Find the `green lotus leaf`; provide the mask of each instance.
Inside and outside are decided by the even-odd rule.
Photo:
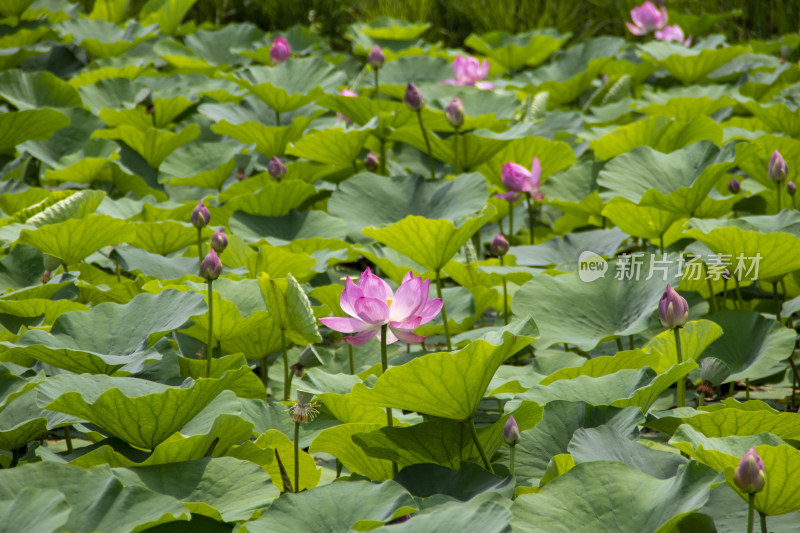
[[[348,226],[346,222],[318,210],[304,211],[291,210],[288,215],[271,217],[252,215],[241,212],[235,213],[230,219],[230,225],[231,231],[249,242],[258,242],[264,239],[285,241],[289,242],[298,239],[321,238],[339,238],[347,234]]]
[[[378,423],[347,423],[325,429],[316,437],[309,448],[309,453],[328,453],[334,455],[344,466],[350,472],[363,475],[373,481],[384,481],[392,478],[392,465],[391,461],[368,456],[362,448],[352,439],[352,435],[369,432],[380,428],[382,424]],[[383,424],[385,424],[385,413],[380,413],[383,417]]]
[[[591,142],[591,146],[596,156],[603,160],[607,160],[630,151],[640,146],[648,146],[660,152],[669,153],[702,140],[708,140],[718,145],[722,144],[722,127],[710,117],[700,116],[687,121],[657,115],[642,119],[627,125],[614,128],[611,132]]]
[[[33,0],[10,0],[0,8],[0,13],[5,17],[19,17],[22,13],[28,9],[33,2]]]
[[[602,216],[606,217],[623,231],[632,236],[643,238],[658,242],[665,235],[669,229],[682,221],[686,221],[686,217],[678,213],[655,207],[639,205],[621,197],[615,197],[602,209]]]
[[[0,449],[8,451],[19,450],[34,440],[46,436],[49,429],[80,421],[74,417],[57,413],[53,413],[43,409],[38,403],[39,396],[37,388],[18,396],[0,411]]]
[[[170,98],[152,98],[152,110],[148,111],[149,106],[138,105],[133,109],[124,109],[120,110],[110,109],[102,109],[98,115],[109,127],[128,125],[133,126],[142,131],[146,131],[151,128],[167,129],[177,119],[197,103],[180,96]]]
[[[290,272],[285,278],[273,279],[265,274],[258,275],[258,281],[268,309],[277,326],[283,331],[291,342],[302,345],[312,344],[321,341],[316,322],[308,297]]]
[[[100,181],[101,174],[108,164],[109,159],[100,157],[89,157],[76,163],[61,169],[48,169],[45,173],[45,179],[60,182],[67,182],[89,184],[96,180]]]
[[[562,46],[569,38],[571,34],[560,34],[556,30],[548,28],[540,30],[533,30],[523,33],[513,35],[503,31],[496,31],[480,35],[471,34],[465,41],[465,45],[485,55],[494,63],[498,64],[508,71],[513,71],[525,66],[537,66],[545,61]]]
[[[479,170],[493,184],[500,186],[505,192],[505,187],[502,183],[501,175],[503,165],[508,162],[515,162],[526,168],[530,168],[533,157],[538,157],[541,167],[541,178],[544,179],[551,175],[568,168],[576,161],[574,152],[567,143],[559,141],[552,141],[538,137],[526,137],[515,139],[508,143],[494,154]]]
[[[165,256],[197,243],[197,229],[189,224],[167,220],[155,222],[139,222],[132,225],[135,230],[135,238],[130,241],[131,245],[145,250],[151,253]],[[211,231],[205,230],[204,238],[210,237]]]
[[[434,158],[442,161],[455,168],[471,171],[486,163],[494,155],[509,142],[499,139],[493,139],[470,133],[461,133],[458,137],[458,152],[456,153],[455,136],[445,140],[432,132],[428,132],[428,140],[431,145],[431,150]],[[423,152],[427,151],[425,139],[418,125],[409,125],[409,126],[393,131],[389,138],[396,141],[400,141],[410,144]]]
[[[386,414],[384,410],[374,406],[364,406],[353,400],[352,394],[338,394],[325,392],[317,395],[317,398],[334,417],[344,423],[353,423],[376,424],[380,425],[386,421]]]
[[[339,531],[372,529],[394,519],[416,511],[417,507],[413,498],[398,484],[392,481],[376,484],[365,481],[354,481],[325,485],[315,490],[298,494],[285,494],[278,498],[260,519],[243,524],[237,531],[241,533],[257,533],[288,529],[296,533],[313,533],[322,530]]]
[[[114,438],[103,440],[95,445],[87,452],[70,461],[71,464],[85,468],[90,468],[100,465],[107,464],[112,467],[130,467],[160,465],[198,460],[211,454],[215,457],[222,456],[235,445],[250,439],[253,429],[253,424],[236,415],[230,414],[220,414],[214,421],[213,425],[206,434],[188,435],[177,433],[157,446],[149,455]]]
[[[749,143],[741,143],[737,146],[735,163],[749,176],[770,189],[774,190],[775,184],[768,176],[768,166],[771,155],[777,149],[787,161],[796,160],[800,155],[800,143],[797,139],[769,134],[765,134]],[[790,165],[788,169],[787,180],[798,181],[799,171],[795,165]]]
[[[137,372],[146,359],[160,358],[153,348],[148,348],[147,341],[151,334],[168,332],[179,327],[191,317],[205,308],[202,296],[198,294],[165,291],[157,295],[141,294],[125,305],[110,303],[99,304],[89,311],[77,311],[66,313],[57,318],[49,333],[41,330],[29,330],[15,344],[9,346],[12,353],[21,352],[57,367],[79,373],[85,372],[110,374],[124,367],[126,372]]]
[[[648,317],[652,314],[667,284],[677,285],[677,266],[671,262],[665,266],[656,265],[651,256],[634,256],[626,262],[621,259],[609,261],[604,276],[590,282],[584,282],[576,272],[555,276],[541,274],[526,283],[515,293],[511,311],[518,316],[530,314],[540,328],[540,339],[536,344],[544,347],[561,342],[577,345],[584,350],[591,350],[600,342],[610,337],[635,334],[646,329]],[[617,279],[621,271],[625,277],[632,273],[641,260],[641,272],[637,279]]]
[[[0,411],[7,406],[9,402],[22,395],[34,387],[43,380],[44,375],[40,372],[32,376],[28,375],[24,376],[16,371],[14,365],[10,365],[5,363],[0,363],[0,376],[2,376],[2,388],[0,388]],[[30,372],[24,372],[24,374],[30,374]]]
[[[229,136],[245,144],[255,144],[257,152],[269,158],[284,155],[287,147],[291,143],[299,139],[310,122],[307,117],[298,117],[288,126],[266,126],[256,121],[248,121],[236,124],[223,120],[210,127],[217,134]]]
[[[712,411],[678,412],[650,420],[644,425],[668,434],[673,434],[681,424],[687,424],[706,436],[712,438],[732,436],[745,436],[768,432],[784,440],[800,440],[800,428],[798,424],[800,417],[797,413],[782,413],[751,406],[747,404],[741,404],[734,407],[728,406]],[[765,405],[760,402],[748,402],[751,404],[755,403]]]
[[[266,319],[263,311],[254,313],[245,318],[240,313],[235,303],[222,298],[218,292],[214,292],[214,313],[212,327],[214,341],[223,343],[227,349],[227,342],[249,334],[250,330],[263,326]],[[208,338],[208,312],[192,317],[192,325],[188,328],[181,330],[181,332],[202,342],[206,342]]]
[[[704,319],[688,322],[680,331],[682,350],[682,359],[687,360],[697,360],[701,354],[705,354],[705,350],[723,335],[723,327],[711,320]],[[673,330],[665,330],[646,343],[643,350],[649,350],[653,356],[658,356],[659,364],[648,365],[660,372],[667,369],[662,366],[665,362],[668,367],[677,362],[676,358],[677,354],[675,338]]]
[[[620,50],[624,43],[621,38],[605,36],[586,40],[568,49],[551,64],[540,67],[525,77],[521,77],[520,81],[524,80],[527,84],[524,89],[528,92],[535,93],[545,91],[549,93],[550,106],[569,103],[577,98],[586,90],[591,87],[594,80],[602,69]]]
[[[775,321],[762,317],[759,313],[743,310],[727,310],[709,317],[723,328],[724,334],[707,348],[702,357],[714,357],[724,362],[732,372],[725,382],[749,379],[753,380],[783,371],[785,365],[780,363],[792,355],[795,338],[794,332]]]
[[[742,524],[746,524],[748,519],[748,505],[744,504],[740,496],[726,484],[722,484],[711,492],[711,496],[706,504],[700,511],[701,515],[711,519],[718,533],[738,533],[742,528]],[[773,531],[791,531],[800,517],[800,511],[781,515],[768,517],[768,528]],[[710,527],[706,531],[714,531]]]
[[[516,335],[506,330],[501,339],[492,339],[496,344],[480,339],[455,352],[438,352],[425,355],[400,366],[392,367],[383,374],[372,389],[357,384],[352,391],[353,399],[364,404],[403,409],[456,420],[466,420],[473,415],[494,373],[504,360],[531,342],[532,338],[525,335]]]
[[[464,502],[471,500],[477,496],[486,495],[492,497],[504,496],[509,498],[513,496],[513,483],[510,478],[492,474],[483,468],[474,463],[464,462],[459,470],[454,471],[448,468],[432,464],[426,464],[412,465],[403,469],[394,480],[399,483],[415,497],[426,498],[439,494],[451,497]],[[416,514],[415,520],[422,515]]]
[[[567,270],[577,270],[581,252],[589,250],[601,256],[614,256],[622,243],[628,236],[616,227],[610,230],[597,230],[566,234],[562,237],[554,237],[541,244],[533,245],[514,246],[509,252],[515,256],[518,265],[535,266],[547,266],[552,265]]]
[[[102,247],[117,244],[134,238],[135,231],[123,221],[104,215],[97,215],[91,214],[79,219],[72,218],[64,222],[53,224],[48,224],[35,230],[23,229],[17,243],[32,246],[59,259],[68,265],[78,263]]]
[[[273,246],[268,244],[260,246],[255,250],[251,247],[245,245],[243,241],[236,236],[236,244],[232,245],[233,239],[229,238],[229,246],[223,259],[223,264],[231,268],[237,268],[242,267],[246,268],[252,278],[262,273],[266,273],[272,278],[281,278],[291,273],[303,284],[318,274],[316,260],[307,254],[303,253],[293,253],[284,248]]]
[[[728,170],[733,167],[733,163],[725,161],[726,156],[712,142],[702,141],[668,154],[663,154],[647,146],[642,146],[620,155],[608,162],[598,176],[598,185],[609,190],[600,195],[605,201],[620,196],[643,206],[656,207],[688,216],[692,216],[714,187]]]
[[[294,444],[285,434],[276,429],[270,429],[264,433],[255,441],[254,445],[259,448],[274,448],[276,460],[264,467],[272,477],[272,482],[281,492],[285,492],[277,459],[279,457],[292,484],[294,485]],[[321,477],[321,472],[312,456],[301,450],[299,460],[300,473],[299,478],[299,488],[294,487],[298,492],[316,487]],[[285,414],[285,407],[282,419],[290,421],[290,417]]]
[[[30,110],[43,107],[82,107],[81,99],[77,91],[67,83],[48,71],[29,73],[18,70],[11,70],[0,73],[0,95],[20,110]]]
[[[185,43],[200,57],[211,65],[220,65],[241,63],[243,57],[231,51],[237,49],[250,47],[263,36],[258,27],[249,23],[231,23],[212,31],[206,30],[198,30],[190,35],[185,36]],[[225,43],[225,46],[220,46],[220,43]]]
[[[469,215],[482,209],[488,195],[485,180],[480,174],[474,173],[461,175],[451,181],[430,181],[418,176],[403,176],[377,180],[374,174],[361,173],[354,176],[341,184],[328,201],[328,213],[347,221],[350,225],[359,230],[371,225],[396,223],[410,214],[433,219],[443,219],[454,220],[460,217]]]
[[[142,466],[131,468],[117,468],[113,470],[115,477],[124,483],[126,487],[142,486],[156,493],[171,496],[184,503],[193,514],[201,514],[223,522],[249,520],[260,515],[258,510],[267,506],[280,494],[272,484],[269,475],[260,467],[250,462],[227,457],[197,459],[193,461],[167,464],[155,466]]]
[[[508,533],[512,530],[509,522],[511,515],[508,508],[510,500],[500,494],[492,492],[487,492],[478,495],[469,501],[464,502],[454,501],[449,501],[428,507],[413,515],[413,521],[409,520],[404,523],[392,525],[392,529],[401,532],[410,532],[424,530],[445,533],[459,533],[474,528],[486,533]],[[480,471],[489,475],[484,469]]]
[[[190,387],[170,387],[153,382],[126,378],[114,378],[106,376],[84,376],[62,375],[47,381],[46,394],[55,399],[45,407],[50,410],[71,414],[91,422],[111,434],[118,437],[135,446],[151,450],[170,437],[204,408],[223,390],[230,388],[246,374],[251,374],[249,368],[244,368],[239,371],[229,372],[220,379],[200,379]]]
[[[141,23],[145,25],[158,24],[161,31],[168,35],[174,35],[184,17],[196,2],[198,0],[149,0],[141,9],[139,16]]]
[[[573,379],[582,376],[599,377],[609,375],[624,369],[640,369],[648,366],[659,372],[664,372],[673,364],[671,359],[659,353],[650,353],[641,349],[617,352],[614,356],[600,356],[585,361],[581,366],[561,368],[550,374],[540,381],[540,385],[546,386],[556,381]]]
[[[698,229],[688,229],[684,234],[701,242],[717,254],[728,256],[732,275],[742,280],[777,278],[800,268],[800,257],[793,253],[800,244],[800,238],[789,233],[775,232],[766,234],[756,231],[743,230],[738,227],[733,226],[707,230],[710,228]]]
[[[125,19],[127,7],[125,0],[98,0],[95,2],[89,17],[92,20],[105,20],[119,24],[123,22]]]
[[[63,113],[52,109],[32,109],[23,111],[3,113],[0,117],[0,131],[4,132],[0,140],[0,154],[11,152],[16,145],[29,140],[38,141],[45,141],[52,137],[58,130],[68,127],[70,123],[69,117]]]
[[[569,444],[568,450],[576,464],[598,461],[617,461],[659,479],[666,480],[677,475],[680,467],[688,462],[680,454],[653,449],[622,436],[617,429],[611,426],[602,426],[594,428],[580,428],[576,430]]]
[[[93,138],[111,139],[123,142],[138,154],[154,169],[158,169],[162,162],[174,151],[181,146],[196,139],[200,134],[200,127],[196,124],[192,124],[177,133],[149,128],[144,132],[133,126],[125,125],[106,130],[99,130],[92,134]]]
[[[3,524],[4,531],[8,533],[21,533],[34,530],[43,533],[54,533],[62,530],[62,526],[66,523],[71,510],[63,494],[53,489],[24,487],[19,493],[0,502],[0,520]]]
[[[591,428],[603,426],[615,427],[624,437],[634,437],[638,432],[637,424],[644,418],[640,409],[632,407],[622,409],[611,407],[597,407],[581,402],[554,401],[545,406],[541,422],[531,429],[522,431],[516,455],[516,475],[518,480],[529,479],[536,485],[545,472],[552,458],[557,455],[567,453],[569,444],[575,431],[581,428]]]
[[[301,158],[305,158],[314,161],[328,164],[345,166],[353,164],[355,160],[359,158],[363,145],[370,134],[369,130],[347,130],[336,128],[332,128],[303,136],[292,147],[287,150],[287,154]]]
[[[109,160],[115,157],[114,153],[119,150],[116,143],[103,139],[91,139],[91,135],[97,130],[104,127],[104,123],[86,109],[74,107],[75,108],[60,108],[70,121],[68,126],[58,131],[44,142],[28,141],[18,148],[23,148],[55,169],[63,170],[88,158],[101,158]]]
[[[102,202],[106,195],[103,191],[89,190],[81,190],[47,207],[42,211],[28,218],[25,222],[34,226],[39,227],[49,224],[53,224],[63,222],[73,218],[81,218],[93,213]]]
[[[131,247],[121,247],[111,252],[110,257],[119,263],[121,269],[130,273],[137,273],[143,276],[159,279],[175,279],[183,277],[190,273],[196,273],[198,268],[198,262],[196,258],[182,257],[168,257],[148,252],[142,249]]]
[[[638,532],[670,531],[685,516],[703,506],[708,499],[712,485],[717,477],[716,473],[702,466],[688,465],[681,468],[676,476],[662,480],[639,471],[625,464],[609,461],[579,463],[572,469],[549,483],[537,493],[520,495],[511,506],[513,531],[537,531],[540,524],[547,524],[546,530],[550,532],[570,532],[582,529],[596,531],[618,531],[621,524]]]
[[[419,216],[411,215],[387,227],[381,228],[370,227],[362,229],[364,234],[390,247],[431,271],[439,271],[480,227],[494,215],[494,209],[488,205],[475,217],[467,219],[457,226],[449,220],[433,220]]]
[[[161,172],[171,177],[169,186],[192,186],[220,190],[225,182],[235,170],[236,166],[234,155],[239,151],[237,147],[224,143],[192,143],[179,148],[164,160],[160,168]]]
[[[639,107],[639,111],[648,115],[662,115],[681,120],[688,121],[698,116],[710,116],[723,108],[735,105],[736,101],[725,95],[719,98],[713,99],[707,96],[695,97],[675,97],[670,99],[665,103],[653,103],[645,106]]]
[[[92,56],[99,58],[115,57],[120,56],[138,44],[150,39],[156,37],[156,28],[149,26],[142,26],[136,21],[131,21],[122,28],[116,23],[104,20],[93,20],[85,18],[73,18],[60,23],[57,27],[62,36],[72,36],[73,42],[85,50]]]
[[[261,217],[278,217],[287,215],[294,209],[298,208],[302,203],[317,192],[314,186],[298,180],[283,180],[282,182],[270,182],[261,190],[252,194],[238,196],[230,200],[229,207],[233,212],[240,212]],[[235,213],[233,218],[237,217]]]
[[[89,308],[82,304],[71,300],[52,300],[40,298],[27,298],[18,301],[12,300],[4,300],[0,299],[0,314],[5,315],[1,320],[5,320],[6,316],[10,317],[31,318],[43,317],[43,324],[53,324],[54,320],[63,314],[67,312],[88,310]]]
[[[125,533],[144,530],[152,526],[177,520],[188,520],[190,514],[181,502],[169,496],[158,494],[142,486],[126,487],[105,468],[87,470],[69,465],[49,461],[23,465],[18,468],[0,470],[0,500],[11,500],[25,489],[52,489],[55,485],[69,505],[69,518],[59,531],[102,531],[112,533]],[[40,508],[37,518],[42,519]]]
[[[654,41],[640,47],[645,51],[645,58],[663,68],[686,85],[698,82],[733,59],[749,51],[745,46],[731,46],[723,48],[699,50],[674,43]]]

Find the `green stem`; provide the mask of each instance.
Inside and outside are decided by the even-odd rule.
[[[299,493],[299,431],[300,423],[295,421],[294,434],[294,483],[295,491]]]
[[[508,307],[507,286],[507,282],[504,276],[503,281],[503,291],[504,313],[504,321],[507,326],[509,323],[509,311]],[[501,267],[504,265],[504,261],[503,256],[499,257]]]
[[[72,441],[71,437],[70,426],[65,426],[64,431],[65,439],[68,453],[72,453],[74,450]]]
[[[514,206],[514,202],[510,202],[509,205],[510,206],[509,213],[509,234],[508,238],[509,244],[513,244],[512,240],[514,235],[513,226],[514,219],[513,216]]]
[[[212,289],[213,281],[208,279],[207,283],[208,305],[209,309],[208,320],[208,340],[206,354],[205,377],[210,379],[213,353],[213,287]]]
[[[474,420],[474,416],[471,416],[468,420],[468,424],[470,428],[473,441],[487,470],[491,473],[494,473],[492,466],[488,458],[478,437],[477,431],[475,427]]]
[[[17,466],[21,457],[21,453],[19,449],[14,449],[16,450],[12,450],[12,459],[10,463],[8,468],[13,468]]]
[[[285,335],[284,330],[281,330],[281,341],[282,355],[284,370],[284,401],[289,400],[290,394],[290,382],[289,373],[290,375],[288,360],[288,353],[286,348]]]
[[[423,122],[421,111],[417,111],[417,115],[419,123],[423,136],[426,146],[428,154],[431,179],[435,179],[434,163],[432,153],[430,142],[425,128]]]
[[[381,175],[387,176],[386,161],[386,143],[385,139],[381,138],[380,141],[380,169]]]
[[[634,350],[635,347],[634,342],[634,337],[633,335],[629,335],[629,348],[630,350]]]
[[[460,175],[460,168],[458,150],[458,144],[459,134],[458,129],[455,129],[454,140],[454,149],[455,165],[456,173]]]
[[[797,385],[800,381],[800,374],[798,374],[798,368],[793,360],[793,356],[790,356],[789,359],[793,372],[792,387],[792,406],[794,406],[795,399],[797,392]]]
[[[387,336],[388,324],[381,325],[381,358],[382,374],[386,372],[388,367],[387,346],[386,340]],[[387,427],[393,427],[393,417],[391,408],[386,408],[387,422]],[[398,467],[396,462],[392,460],[392,465],[393,477],[396,477],[398,473]]]
[[[616,341],[617,347],[619,352],[624,351],[620,336],[615,339]]]
[[[766,522],[766,514],[759,511],[760,520],[761,530],[762,533],[768,533],[768,530]]]
[[[753,528],[754,522],[753,524],[754,512],[754,504],[755,494],[751,492],[748,496],[748,522],[747,533],[753,533]]]
[[[515,475],[515,450],[516,446],[511,444],[510,449],[509,470],[512,477]]]
[[[705,276],[709,293],[709,302],[711,314],[717,314],[717,308],[715,294],[713,288],[713,284],[711,279],[708,274],[708,267],[706,263],[702,263]]]
[[[449,330],[448,320],[443,297],[442,297],[441,274],[440,270],[438,268],[436,272],[437,292],[438,298],[442,299],[442,307],[441,311],[443,320],[445,337],[446,337],[446,343],[448,351],[452,350],[451,341]]]
[[[685,381],[684,377],[680,377],[677,383],[676,403],[679,408],[684,406],[685,392]],[[673,331],[675,336],[677,359],[678,364],[683,363],[681,342],[679,328],[674,328]]]
[[[787,291],[785,281],[785,276],[780,279],[781,293],[781,309],[783,304],[784,303],[785,303],[787,296]],[[790,316],[786,316],[786,322],[787,326],[789,324]]]
[[[341,462],[337,458],[336,460],[336,476],[337,480],[341,475],[342,467],[343,466]]]
[[[267,393],[269,377],[268,374],[268,367],[267,356],[259,360],[260,372],[261,380],[265,388],[265,393]]]
[[[202,228],[197,228],[197,234],[198,256],[198,273],[202,272],[201,271],[201,266],[203,258],[202,234]]]
[[[375,68],[374,71],[375,86],[375,90],[372,96],[372,99],[377,99],[379,87],[379,69]]]
[[[741,309],[742,307],[743,309],[743,302],[741,294],[740,287],[739,279],[736,277],[734,277],[735,283],[735,288],[737,300],[737,308]]]
[[[280,114],[276,109],[275,113],[276,121],[277,126],[280,127],[281,125]]]
[[[534,243],[534,232],[535,222],[531,199],[530,195],[526,195],[526,200],[528,211],[529,222],[530,244],[533,245]]]
[[[777,191],[777,213],[780,213],[781,209],[781,191],[783,183],[782,181],[778,181],[777,183],[776,181]]]
[[[659,236],[660,241],[659,242],[660,252],[663,256],[664,252],[664,238],[663,234]]]
[[[354,367],[354,363],[353,346],[350,344],[348,344],[349,358],[350,375],[355,374]]]

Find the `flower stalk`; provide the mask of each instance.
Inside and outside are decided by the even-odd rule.
[[[467,421],[470,428],[471,433],[473,441],[477,449],[486,469],[491,473],[494,473],[492,466],[480,441],[477,432],[474,422],[474,416],[471,416]]]
[[[290,392],[290,370],[288,362],[288,353],[286,347],[285,335],[285,331],[281,329],[281,340],[282,356],[284,371],[284,401],[289,400]]]
[[[676,403],[679,408],[684,406],[685,394],[685,380],[682,376],[677,382]],[[678,364],[682,364],[682,351],[680,335],[680,328],[675,327],[673,330],[675,338],[676,346],[677,360]]]
[[[448,319],[444,302],[442,295],[441,271],[437,269],[436,271],[437,293],[437,297],[442,301],[442,305],[441,310],[447,347],[448,351],[452,350],[451,339],[449,331]]]
[[[211,375],[211,370],[213,354],[213,280],[208,279],[207,282],[207,291],[209,311],[208,316],[208,339],[206,352],[205,378],[209,378]]]
[[[381,328],[381,358],[382,374],[386,372],[388,368],[387,346],[386,342],[388,325],[384,324]],[[387,422],[387,427],[393,427],[393,417],[391,408],[386,408]],[[392,460],[392,467],[393,477],[396,477],[398,473],[398,467],[396,462]]]
[[[426,130],[424,126],[421,111],[420,109],[416,112],[421,131],[425,142],[428,155],[430,173],[431,179],[435,179],[434,160],[433,162],[432,150],[429,138]]]

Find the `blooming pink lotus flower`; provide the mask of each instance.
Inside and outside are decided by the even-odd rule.
[[[685,45],[687,47],[691,45],[691,37],[685,38],[684,33],[681,27],[677,25],[665,26],[662,30],[656,31],[654,35],[657,40],[666,41],[675,41]]]
[[[340,301],[341,309],[351,317],[327,317],[319,319],[325,326],[343,333],[356,333],[343,340],[352,345],[361,345],[378,335],[383,325],[388,325],[386,344],[391,344],[398,340],[410,344],[421,343],[425,338],[413,333],[414,329],[431,320],[440,312],[443,304],[441,299],[428,297],[430,281],[415,277],[411,271],[404,277],[400,286],[394,294],[387,283],[367,268],[361,275],[357,286],[348,275]]]
[[[504,184],[509,190],[509,192],[495,195],[499,198],[512,202],[517,201],[523,193],[529,193],[535,200],[540,201],[544,199],[544,194],[539,192],[540,184],[541,167],[538,158],[534,157],[532,161],[532,166],[530,171],[518,164],[512,162],[508,162],[504,164],[501,177]]]
[[[442,84],[471,86],[475,86],[481,89],[494,89],[494,85],[490,82],[481,81],[488,75],[490,65],[486,59],[480,62],[476,58],[463,56],[460,55],[453,60],[453,67],[455,79],[443,81]]]
[[[286,39],[282,37],[276,37],[270,48],[270,57],[273,65],[277,65],[286,61],[290,57],[291,53],[290,45]]]
[[[347,97],[357,97],[359,94],[349,89],[345,88],[340,91],[339,95]],[[342,114],[337,112],[337,119],[345,122],[349,127],[353,123],[351,119]]]
[[[626,26],[631,33],[635,35],[644,35],[656,30],[660,30],[666,26],[668,18],[666,8],[663,7],[659,10],[652,2],[648,0],[641,5],[632,9],[630,13],[633,24],[626,22]]]

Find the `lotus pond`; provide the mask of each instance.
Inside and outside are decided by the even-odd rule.
[[[423,40],[426,25],[384,18],[350,26],[346,53],[303,25],[268,34],[251,23],[199,24],[184,21],[195,0],[151,0],[132,18],[125,0],[96,0],[90,12],[66,0],[4,0],[0,7],[0,532],[338,532],[376,530],[426,532],[791,532],[800,530],[800,405],[796,325],[800,310],[800,199],[794,193],[800,167],[800,35],[733,43],[712,32],[717,16],[674,16],[645,3],[630,14],[629,35],[577,39],[554,30],[471,35],[458,50]]]

